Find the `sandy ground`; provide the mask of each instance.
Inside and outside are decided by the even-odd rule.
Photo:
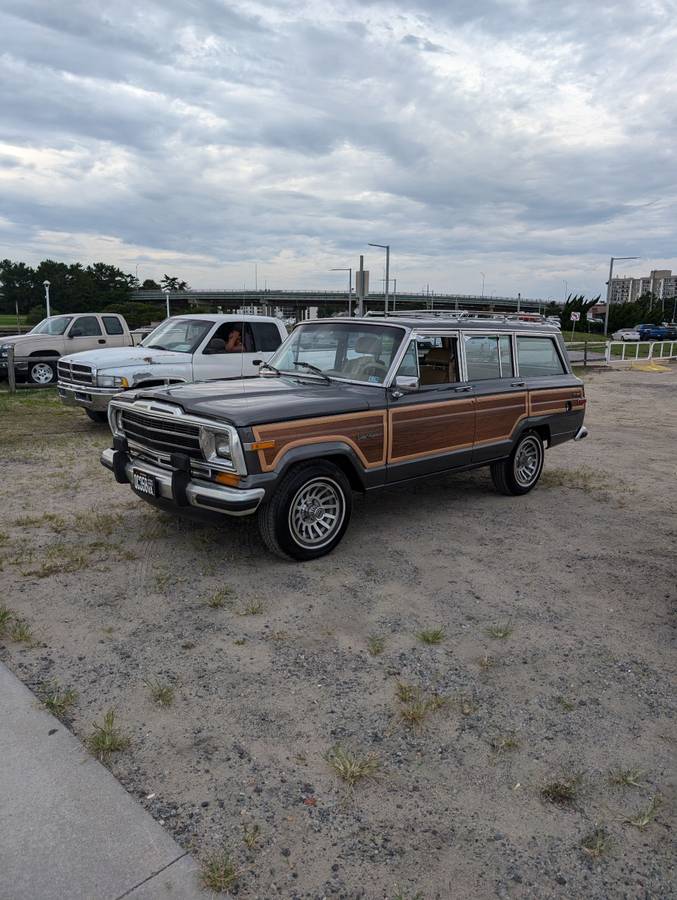
[[[347,538],[331,556],[308,564],[286,563],[265,553],[253,522],[242,520],[213,525],[170,517],[146,505],[99,466],[98,451],[110,441],[106,430],[44,395],[0,396],[0,449],[3,458],[0,550],[3,603],[30,625],[32,643],[0,637],[0,656],[34,690],[52,679],[78,696],[65,721],[83,741],[111,707],[132,743],[109,761],[115,775],[181,842],[202,857],[225,844],[238,870],[238,896],[301,898],[664,898],[675,895],[672,775],[675,751],[674,634],[670,617],[676,590],[677,368],[668,373],[606,372],[587,375],[589,440],[549,451],[541,485],[525,498],[496,495],[485,471],[455,475],[358,499]],[[375,755],[379,771],[350,788],[338,778],[325,756],[337,746],[361,756]],[[418,708],[397,698],[398,682],[423,699],[439,698],[414,728],[403,721],[401,712]],[[542,796],[544,785],[578,777],[574,799],[552,803]],[[173,685],[174,703],[165,709],[152,701],[147,681]],[[435,627],[445,632],[440,643],[427,646],[417,635]],[[599,856],[582,848],[597,827],[602,837]],[[609,771],[623,769],[636,784],[612,785]],[[369,653],[370,636],[383,639],[382,654]],[[651,808],[644,828],[629,822]],[[260,829],[252,849],[242,839]],[[492,638],[495,625],[510,633]]]

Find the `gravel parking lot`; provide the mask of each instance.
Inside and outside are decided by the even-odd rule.
[[[129,791],[201,860],[226,846],[237,874],[233,892],[248,898],[570,898],[675,897],[671,786],[675,755],[674,606],[676,595],[677,367],[665,373],[605,372],[587,374],[589,440],[548,452],[542,484],[525,498],[496,495],[485,471],[450,476],[357,500],[350,530],[333,555],[307,564],[286,563],[264,552],[253,521],[206,523],[169,517],[144,504],[99,465],[98,454],[109,442],[109,432],[45,393],[0,394],[0,444],[3,484],[0,530],[3,605],[13,614],[0,632],[0,657],[39,695],[72,689],[77,695],[61,715],[84,742],[110,708],[130,746],[111,755],[108,765]],[[343,750],[367,773],[351,786],[337,774]]]

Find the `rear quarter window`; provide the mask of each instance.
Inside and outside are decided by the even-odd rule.
[[[277,349],[281,343],[282,339],[278,328],[274,323],[259,322],[261,323],[254,322],[249,323],[254,335],[255,352],[271,352]]]
[[[558,352],[554,339],[550,337],[522,336],[517,335],[517,351],[520,376],[547,376],[564,374],[566,370]]]
[[[123,328],[119,318],[112,316],[103,316],[102,318],[107,335],[118,335],[123,334]]]

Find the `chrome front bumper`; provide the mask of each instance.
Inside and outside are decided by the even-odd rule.
[[[70,383],[58,382],[58,391],[60,398],[65,404],[78,406],[96,411],[106,412],[111,399],[121,392],[121,388],[100,388],[88,385],[74,385]]]
[[[233,516],[249,515],[255,512],[263,499],[265,492],[263,488],[245,489],[232,488],[207,481],[191,478],[182,488],[187,504],[194,507]],[[133,470],[153,477],[156,481],[159,499],[170,501],[178,507],[184,505],[175,494],[174,471],[162,468],[144,460],[134,459],[119,451],[110,448],[103,451],[100,460],[103,466],[117,474],[122,471],[131,485]],[[117,453],[122,453],[120,461],[116,463]]]
[[[574,441],[579,441],[587,437],[589,433],[587,428],[585,426],[581,426],[576,433],[574,437]]]

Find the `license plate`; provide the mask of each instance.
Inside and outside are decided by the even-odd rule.
[[[134,489],[139,492],[145,494],[155,497],[157,494],[157,483],[155,478],[151,475],[136,470],[132,470],[132,480]]]

